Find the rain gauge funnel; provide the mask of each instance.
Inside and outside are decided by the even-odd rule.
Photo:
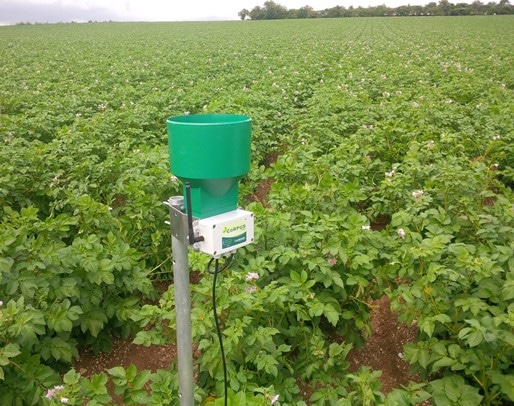
[[[183,182],[183,194],[186,199],[185,183],[190,182],[192,215],[199,219],[206,218],[231,211],[237,209],[239,180],[248,173],[250,167],[251,145],[251,118],[243,115],[219,114],[200,114],[171,117],[167,120],[168,139],[170,156],[171,172]]]

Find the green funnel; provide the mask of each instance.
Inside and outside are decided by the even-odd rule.
[[[190,182],[191,192],[192,216],[201,219],[237,209],[239,179],[248,173],[250,166],[251,144],[251,119],[243,115],[217,114],[200,114],[172,117],[167,120],[168,139],[170,155],[171,172],[184,183],[184,199],[185,197],[185,183]]]

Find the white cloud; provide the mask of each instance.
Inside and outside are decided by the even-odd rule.
[[[244,8],[250,10],[256,6],[263,6],[265,0],[184,0],[180,1],[174,0],[0,0],[0,23],[33,22],[96,21],[114,20],[119,21],[169,21],[192,20],[238,20],[238,12]],[[383,4],[390,6],[425,4],[431,0],[284,0],[274,1],[289,9],[295,9],[308,5],[318,10],[334,7],[338,5],[349,7],[350,5],[367,7]]]
[[[30,0],[15,0],[7,1],[0,0],[0,24],[12,24],[20,22],[43,23],[50,23],[74,21],[84,21],[95,20],[99,21],[116,20],[120,17],[116,9],[106,7],[100,4],[96,5],[81,4],[82,2],[75,3],[68,1]]]
[[[216,2],[205,0],[189,0],[184,1],[164,0],[6,0],[0,0],[0,22],[45,22],[103,20],[156,21],[219,19],[238,19],[237,13],[243,8],[253,8],[259,2],[230,0]]]

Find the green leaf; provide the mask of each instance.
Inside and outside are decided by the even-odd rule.
[[[441,379],[433,381],[429,384],[433,389],[433,399],[436,406],[456,405],[475,406],[479,406],[483,397],[477,393],[479,389],[466,384],[462,376],[458,375],[450,375]]]
[[[433,367],[436,371],[440,369],[441,367],[445,367],[450,366],[456,363],[456,361],[455,360],[448,357],[445,357],[441,358],[435,362],[434,361]]]
[[[88,277],[89,281],[98,285],[100,285],[103,283],[110,285],[114,283],[114,277],[113,273],[109,270],[102,269],[98,269],[98,270],[88,272]]]
[[[53,309],[51,307],[47,313],[47,321],[48,327],[58,333],[61,332],[71,332],[73,325],[71,321],[68,317],[68,310],[64,308],[65,309]]]
[[[102,372],[102,373],[94,375],[88,380],[86,379],[82,381],[82,385],[84,386],[87,391],[91,392],[91,395],[87,394],[89,396],[93,395],[98,401],[102,401],[107,402],[111,400],[111,398],[108,394],[106,386],[108,379],[106,374]]]
[[[71,298],[77,297],[80,295],[80,291],[77,286],[77,281],[73,278],[66,278],[61,280],[61,286],[59,287],[59,291],[64,297]]]
[[[339,320],[339,313],[334,307],[332,304],[326,304],[324,307],[323,313],[329,322],[334,326],[336,326]]]
[[[455,344],[453,344],[448,347],[448,352],[451,357],[455,359],[462,353],[462,349],[459,345]]]
[[[66,341],[60,337],[53,337],[50,344],[50,350],[54,359],[60,361],[58,360],[63,360],[70,363],[72,360],[72,349],[71,344]]]
[[[464,339],[472,330],[471,328],[467,327],[462,329],[461,329],[458,334],[458,338],[460,339]]]
[[[433,319],[443,324],[447,323],[451,323],[452,320],[451,319],[447,314],[438,314],[434,316],[433,315]]]
[[[405,391],[398,389],[396,389],[391,392],[388,395],[386,399],[385,405],[388,406],[410,406],[411,404],[408,397],[407,393]]]
[[[9,363],[8,359],[16,356],[20,354],[21,352],[19,348],[21,347],[16,343],[10,343],[0,349],[0,365],[6,365]]]
[[[420,324],[420,326],[421,330],[425,332],[429,337],[431,337],[433,333],[435,328],[435,324],[432,319],[433,318],[425,318]]]
[[[278,371],[277,367],[278,361],[269,354],[259,354],[256,359],[256,365],[258,370],[263,370],[263,368],[265,372],[270,374],[276,377],[278,373]]]
[[[444,392],[435,392],[432,397],[432,399],[434,402],[435,406],[455,406],[456,404],[448,398]]]
[[[12,258],[8,257],[4,257],[0,258],[0,275],[9,273],[14,263],[14,261]]]
[[[339,287],[344,289],[345,287],[345,285],[342,279],[337,273],[333,272],[331,273],[332,281],[333,281],[335,285],[339,286]]]
[[[136,367],[132,362],[126,370],[127,381],[132,382],[136,376],[137,374],[137,369]]]
[[[3,368],[1,368],[1,366],[5,366],[9,364],[9,358],[13,358],[21,353],[19,350],[19,345],[14,343],[10,343],[3,347],[0,351],[0,380],[4,380],[5,376]]]
[[[430,361],[430,357],[428,349],[422,348],[419,349],[418,357],[418,361],[421,366],[426,369]]]
[[[344,348],[342,345],[335,343],[331,343],[329,347],[329,355],[332,359],[333,358],[337,356],[343,352]]]
[[[483,339],[483,335],[481,331],[474,331],[467,335],[466,340],[466,341],[470,347],[473,347],[477,346],[482,343]]]
[[[99,332],[101,331],[104,325],[108,320],[106,314],[99,310],[94,310],[84,315],[81,319],[81,329],[83,333],[89,332],[93,337],[97,337]]]
[[[126,376],[126,372],[124,367],[118,366],[119,367],[114,367],[107,370],[107,371],[112,377],[121,378],[125,378]]]
[[[295,271],[291,271],[290,274],[290,279],[294,282],[301,283],[301,278],[299,273]]]
[[[342,318],[346,320],[350,320],[354,318],[355,316],[355,312],[350,310],[345,310],[341,315]]]
[[[501,294],[502,300],[506,302],[511,300],[514,299],[514,280],[512,279],[507,281],[503,284],[502,288],[502,292]]]
[[[130,396],[132,402],[139,405],[144,405],[148,404],[150,399],[151,399],[147,393],[145,391],[141,390],[137,390],[137,391],[132,392]]]
[[[310,316],[313,317],[321,316],[323,314],[324,310],[324,305],[320,302],[315,299],[308,302],[308,311]]]
[[[64,375],[63,380],[64,383],[70,385],[74,385],[78,383],[81,377],[80,374],[75,371],[76,370],[72,368]]]
[[[447,354],[447,350],[446,345],[442,342],[436,342],[432,347],[432,351],[436,354],[443,356],[444,356]]]
[[[113,270],[114,266],[112,260],[103,258],[105,259],[101,259],[99,263],[99,268],[101,271],[105,271],[110,272]]]
[[[500,385],[501,393],[507,396],[510,400],[514,402],[514,374],[507,375],[497,371],[488,371],[487,374],[491,377],[491,381],[495,384]]]
[[[461,404],[465,406],[478,406],[482,404],[483,396],[477,393],[478,389],[467,385],[468,389],[463,393],[462,397]]]
[[[151,371],[147,370],[142,370],[135,378],[132,384],[134,389],[137,390],[142,389],[144,386],[149,380],[151,376]]]

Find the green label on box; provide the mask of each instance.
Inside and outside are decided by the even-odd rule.
[[[222,247],[223,249],[231,247],[245,242],[247,238],[246,227],[246,221],[243,219],[227,225],[223,228],[221,238],[222,236]]]

